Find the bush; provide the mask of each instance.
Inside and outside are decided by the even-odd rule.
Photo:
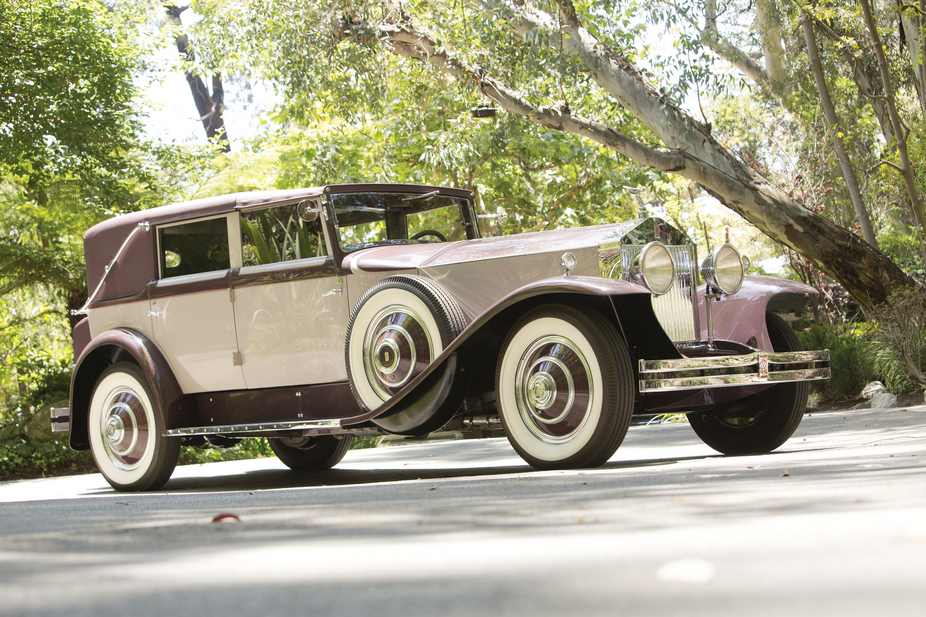
[[[926,322],[926,287],[919,286],[901,289],[892,294],[885,303],[878,308],[875,322],[869,333],[869,345],[874,357],[874,366],[888,390],[897,392],[926,387]]]
[[[830,380],[812,382],[812,392],[828,400],[842,400],[855,398],[860,394],[865,385],[877,378],[871,351],[866,345],[865,337],[861,328],[844,326],[828,327],[813,325],[807,330],[796,333],[805,349],[830,349],[832,376]]]
[[[68,447],[66,435],[51,441],[41,441],[19,434],[14,436],[0,440],[0,480],[15,478],[48,476],[79,472],[91,472],[94,468],[93,460],[89,451],[75,452]]]
[[[192,464],[201,464],[215,462],[275,457],[266,438],[244,438],[238,444],[228,448],[219,448],[208,446],[185,446],[181,449],[179,465]]]

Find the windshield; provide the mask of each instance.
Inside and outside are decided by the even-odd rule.
[[[353,193],[335,194],[331,196],[339,242],[343,250],[348,252],[370,246],[386,244],[398,244],[450,242],[466,238],[463,210],[466,206],[466,200],[460,198],[440,195],[435,193]]]

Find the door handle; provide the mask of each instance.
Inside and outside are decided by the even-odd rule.
[[[343,286],[342,279],[338,277],[337,281],[339,285],[339,288],[330,290],[320,295],[322,298],[333,295],[343,295]]]

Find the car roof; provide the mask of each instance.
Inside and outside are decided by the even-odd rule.
[[[120,215],[93,226],[84,235],[88,290],[92,293],[97,287],[104,272],[125,244],[117,262],[112,264],[111,271],[94,299],[94,303],[104,300],[129,296],[140,293],[148,282],[156,277],[157,255],[153,226],[185,220],[224,214],[238,209],[315,198],[325,194],[361,192],[398,192],[423,193],[438,190],[443,194],[472,199],[472,191],[434,186],[370,183],[333,185],[292,189],[243,192],[188,201]],[[146,231],[132,232],[147,223]]]

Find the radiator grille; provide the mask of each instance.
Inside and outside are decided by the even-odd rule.
[[[669,292],[661,296],[653,297],[654,312],[663,328],[673,342],[689,342],[698,340],[698,309],[695,294],[697,283],[696,247],[692,245],[673,245],[667,247],[675,263],[676,271],[675,283]],[[643,249],[644,245],[623,245],[621,253],[622,273],[629,273],[632,261]],[[612,276],[618,274],[613,271]]]

